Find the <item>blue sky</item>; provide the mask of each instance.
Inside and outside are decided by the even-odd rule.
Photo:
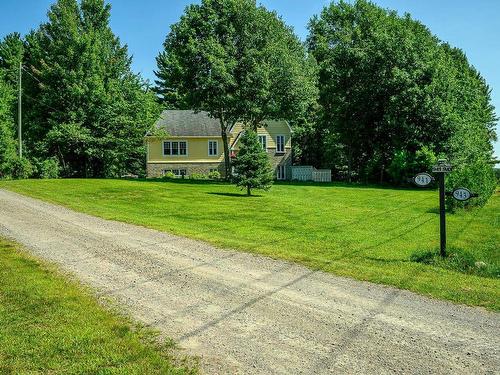
[[[486,79],[492,89],[493,103],[500,115],[500,0],[374,0],[379,6],[396,10],[401,13],[408,12],[415,18],[426,24],[435,35],[451,44],[464,50],[470,61]],[[154,80],[155,58],[172,23],[176,22],[187,4],[198,1],[180,0],[110,0],[112,7],[111,25],[115,34],[119,36],[123,43],[128,44],[130,52],[133,56],[133,69],[150,80]],[[53,0],[0,0],[0,38],[13,31],[17,31],[23,34],[36,27],[46,19],[46,13]],[[321,0],[260,0],[266,7],[277,11],[289,25],[293,26],[297,34],[303,39],[307,36],[307,24],[312,15],[318,14],[329,1]],[[495,146],[496,156],[500,158],[500,141]]]

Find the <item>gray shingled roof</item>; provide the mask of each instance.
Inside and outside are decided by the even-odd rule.
[[[172,136],[204,136],[217,137],[221,135],[221,130],[219,121],[208,116],[208,112],[198,112],[196,113],[191,110],[166,110],[161,113],[159,120],[154,125],[154,129],[164,129]]]

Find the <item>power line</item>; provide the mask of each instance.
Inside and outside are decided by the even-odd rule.
[[[34,79],[38,82],[43,85],[43,83],[28,70],[27,70],[25,66],[23,64],[22,69]]]
[[[57,112],[64,113],[64,112],[51,106],[36,99],[29,95],[24,92],[22,94],[27,97],[31,99],[33,101],[37,103],[45,106]],[[21,65],[22,69],[29,75],[39,83],[42,85],[44,84],[35,76],[28,70],[26,68],[23,64],[22,67]]]
[[[36,99],[29,95],[24,92],[22,94],[26,97],[30,98],[33,101],[41,105],[43,105],[57,112],[64,113],[64,114],[66,113],[61,110],[57,109],[51,106]]]

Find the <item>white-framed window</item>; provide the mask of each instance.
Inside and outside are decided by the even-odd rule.
[[[283,153],[285,152],[285,136],[283,135],[277,135],[276,140],[276,152]]]
[[[177,177],[181,177],[186,176],[187,173],[186,169],[164,169],[166,170],[162,170],[162,174],[164,175],[169,172],[171,172]]]
[[[179,142],[171,142],[171,155],[175,156],[178,155],[179,155]]]
[[[163,154],[164,156],[172,154],[171,153],[171,142],[169,141],[164,141],[163,144]]]
[[[258,138],[259,142],[261,145],[264,151],[265,150],[267,149],[267,136],[265,135],[258,135]]]
[[[209,140],[208,143],[208,155],[211,156],[217,156],[218,154],[218,141],[214,140]]]
[[[166,156],[186,156],[187,154],[187,142],[185,141],[164,141],[163,144],[163,155]]]
[[[183,141],[180,141],[179,144],[179,154],[184,156],[187,155],[187,142]]]
[[[285,180],[286,178],[286,170],[284,165],[278,165],[277,170],[277,179],[280,180]]]

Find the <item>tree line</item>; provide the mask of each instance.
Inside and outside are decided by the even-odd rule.
[[[127,49],[113,33],[109,25],[110,5],[101,0],[59,0],[48,10],[48,20],[23,38],[17,33],[9,34],[0,44],[0,79],[4,95],[0,98],[2,122],[0,133],[4,135],[1,147],[7,149],[0,173],[17,177],[28,176],[61,175],[65,177],[114,177],[124,173],[139,173],[143,168],[144,153],[143,136],[159,113],[159,105],[153,92],[141,77],[131,71],[131,59]],[[17,114],[17,98],[18,74],[20,63],[22,68],[22,111],[24,158],[20,159],[12,154],[13,124]]]
[[[417,172],[429,171],[438,158],[446,158],[455,166],[448,183],[454,186],[466,186],[481,195],[475,202],[482,205],[492,193],[496,183],[492,161],[496,117],[491,101],[491,91],[481,74],[470,64],[462,51],[440,40],[426,27],[406,14],[402,16],[363,0],[352,3],[334,1],[309,21],[309,37],[303,43],[277,14],[257,5],[255,0],[207,0],[188,6],[178,22],[171,26],[157,60],[156,81],[153,87],[131,71],[129,52],[109,27],[110,5],[103,0],[59,0],[49,9],[47,21],[23,38],[14,32],[0,43],[0,174],[5,177],[48,176],[114,177],[126,173],[144,174],[145,155],[143,137],[163,108],[203,110],[220,121],[227,169],[231,167],[226,132],[238,120],[255,129],[264,119],[288,119],[294,130],[294,154],[297,162],[332,169],[336,179],[354,182],[404,184]],[[25,158],[17,157],[16,135],[18,67],[21,62],[23,69],[23,111]]]

